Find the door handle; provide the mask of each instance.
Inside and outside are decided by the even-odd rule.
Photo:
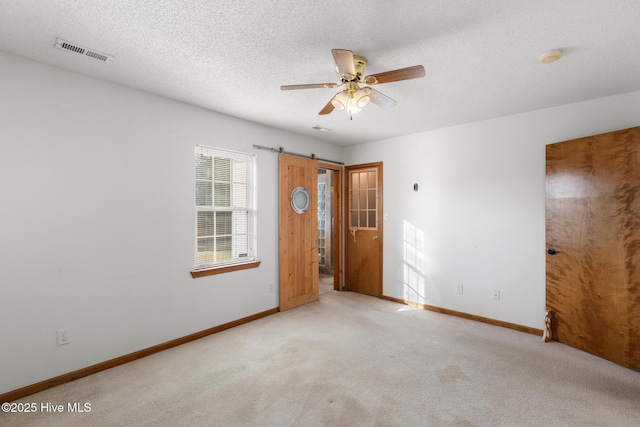
[[[547,251],[548,254],[551,255],[555,255],[559,253],[561,253],[561,252],[556,250],[553,248],[549,248]]]
[[[356,240],[356,234],[357,228],[355,227],[350,227],[350,232],[353,238],[355,244]]]
[[[378,240],[378,236],[377,235],[372,238],[374,240]]]

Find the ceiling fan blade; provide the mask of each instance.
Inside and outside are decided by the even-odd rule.
[[[335,83],[323,83],[321,84],[310,84],[288,85],[283,85],[279,88],[282,90],[294,90],[302,89],[325,88],[333,88],[339,85]]]
[[[421,65],[417,65],[415,66],[399,69],[380,73],[373,75],[366,76],[364,80],[364,84],[372,85],[392,82],[420,78],[425,76],[425,68]]]
[[[356,73],[354,61],[353,52],[349,50],[339,49],[333,49],[332,54],[339,73],[341,78],[347,81],[351,81],[356,78],[357,74]]]
[[[394,107],[398,103],[391,98],[372,88],[365,88],[366,92],[369,94],[371,102],[381,107],[386,109]]]
[[[331,101],[333,100],[330,100],[322,109],[318,114],[320,115],[324,115],[329,114],[334,110],[334,107]]]

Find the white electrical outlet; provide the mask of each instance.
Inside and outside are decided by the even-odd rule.
[[[273,283],[269,283],[268,288],[268,290],[271,294],[274,290],[274,286]]]
[[[461,295],[462,293],[463,295],[463,286],[462,284],[458,284],[457,286],[456,284],[456,293]]]
[[[499,301],[500,299],[500,291],[498,290],[493,290],[492,292],[492,296],[493,300]]]
[[[59,346],[67,344],[71,343],[70,342],[69,329],[65,328],[66,329],[61,329],[57,330],[57,345]]]

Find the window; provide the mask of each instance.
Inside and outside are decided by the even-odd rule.
[[[350,178],[351,182],[349,200],[350,222],[350,229],[377,229],[377,200],[378,196],[377,192],[378,184],[377,169],[369,169],[365,170],[350,171]]]
[[[255,175],[256,163],[254,155],[201,146],[195,146],[195,170],[196,239],[196,269],[201,269],[248,262],[255,259],[256,214],[255,209]]]

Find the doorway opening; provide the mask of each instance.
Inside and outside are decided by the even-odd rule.
[[[338,170],[323,165],[318,168],[318,253],[319,295],[339,289],[340,273],[339,263],[340,246],[338,228],[340,213],[340,174]]]

